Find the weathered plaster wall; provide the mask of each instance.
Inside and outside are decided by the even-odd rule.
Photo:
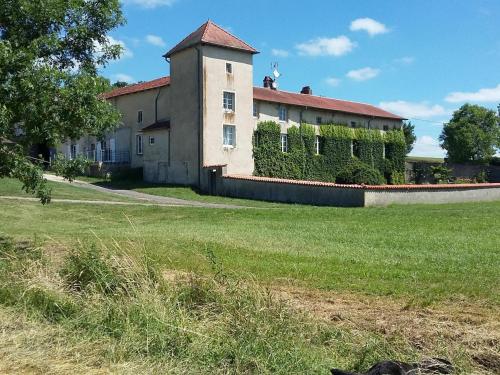
[[[253,92],[252,82],[253,76],[252,54],[228,49],[218,48],[211,46],[203,46],[204,99],[203,165],[214,165],[227,164],[229,173],[252,174],[254,169],[252,154],[252,140],[254,125],[252,118]],[[236,143],[234,147],[223,147],[223,125],[234,125],[236,130]],[[223,91],[233,92],[235,96],[235,110],[231,113],[226,113],[223,108]],[[226,73],[226,63],[232,63],[232,74]]]

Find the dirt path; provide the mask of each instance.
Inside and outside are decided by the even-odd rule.
[[[196,201],[160,196],[143,193],[130,190],[116,189],[108,188],[88,183],[84,181],[75,180],[71,183],[61,177],[48,174],[43,175],[47,180],[57,182],[64,183],[105,193],[113,194],[135,199],[141,201],[149,202],[149,204],[171,206],[188,206],[193,207],[214,208],[233,209],[252,208],[252,207],[224,204],[200,202]],[[56,202],[55,198],[53,201]]]

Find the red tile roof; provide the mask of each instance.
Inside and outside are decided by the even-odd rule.
[[[206,44],[244,51],[254,54],[259,52],[240,39],[236,37],[209,20],[188,36],[163,56],[169,57],[175,53],[199,44]]]
[[[372,105],[322,97],[304,94],[293,93],[265,88],[255,87],[253,89],[254,99],[259,100],[284,104],[327,110],[336,111],[374,117],[399,120],[403,120],[404,118],[383,110]],[[148,90],[170,85],[170,77],[166,76],[150,81],[140,83],[113,90],[107,93],[103,94],[103,98],[108,99],[120,96]]]
[[[473,189],[496,188],[500,188],[500,183],[489,183],[467,184],[437,184],[415,185],[410,184],[404,185],[367,185],[345,184],[341,184],[318,181],[304,180],[296,180],[266,177],[246,175],[231,175],[227,174],[222,177],[229,179],[243,180],[281,184],[303,185],[310,186],[317,186],[337,188],[344,188],[370,190],[391,190],[395,191],[416,190],[448,190]]]
[[[293,105],[318,109],[329,110],[381,118],[400,120],[404,120],[404,118],[368,104],[347,101],[305,94],[293,93],[266,88],[254,87],[254,99],[259,100],[284,104]]]
[[[170,85],[170,77],[166,76],[167,77],[162,77],[151,81],[143,82],[135,84],[120,88],[118,88],[104,94],[103,93],[103,98],[108,99],[119,96],[135,93],[148,90]]]

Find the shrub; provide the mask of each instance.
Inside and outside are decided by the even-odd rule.
[[[475,176],[475,181],[478,183],[486,183],[489,181],[488,174],[487,170],[483,169]]]
[[[381,185],[385,183],[385,179],[378,170],[368,165],[357,159],[354,159],[348,163],[339,173],[336,180],[338,183],[351,184]]]
[[[450,182],[451,174],[451,169],[448,168],[442,165],[437,165],[439,166],[430,166],[433,179],[433,182],[437,184],[445,184]]]
[[[61,154],[57,154],[56,157],[52,163],[51,168],[58,176],[61,176],[71,182],[78,176],[85,175],[88,169],[91,164],[91,161],[81,156],[79,156],[71,160],[66,158]]]

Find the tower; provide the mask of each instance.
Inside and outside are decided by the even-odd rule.
[[[165,57],[170,60],[171,72],[171,104],[172,108],[171,125],[171,162],[169,174],[171,182],[194,185],[201,187],[207,185],[209,167],[225,165],[228,173],[252,174],[253,170],[252,147],[253,124],[252,117],[253,93],[253,55],[258,52],[247,44],[212,22],[207,21],[167,53]]]

